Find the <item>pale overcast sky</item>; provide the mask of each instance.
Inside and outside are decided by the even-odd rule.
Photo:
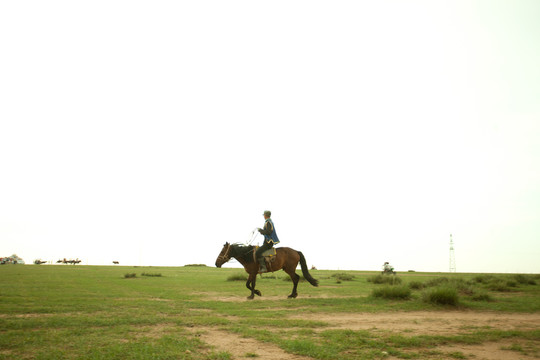
[[[252,230],[263,225],[262,211],[271,209],[281,245],[303,251],[309,264],[322,269],[378,270],[388,260],[400,271],[449,271],[449,234],[453,234],[457,272],[540,272],[540,1],[530,1],[129,1],[2,1],[0,12],[0,257],[15,253],[29,263],[36,259],[81,258],[84,264],[164,265],[213,264],[224,242],[248,242]]]

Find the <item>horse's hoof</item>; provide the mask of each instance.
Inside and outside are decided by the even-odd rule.
[[[254,293],[259,296],[262,296],[261,292],[258,290],[257,289]]]
[[[251,295],[246,298],[249,300],[253,300],[254,299],[254,295]]]
[[[298,294],[292,294],[287,297],[289,298],[296,298]]]

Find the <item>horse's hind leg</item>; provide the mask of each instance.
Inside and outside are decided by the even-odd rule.
[[[288,269],[284,270],[289,274],[293,283],[293,288],[292,293],[287,297],[290,298],[296,298],[298,294],[297,293],[297,288],[300,277],[296,274],[295,269]]]

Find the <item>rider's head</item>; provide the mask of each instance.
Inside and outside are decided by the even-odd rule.
[[[265,210],[263,214],[264,218],[267,219],[271,217],[271,211],[267,210]]]

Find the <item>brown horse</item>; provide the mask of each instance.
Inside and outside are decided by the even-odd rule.
[[[284,270],[290,276],[293,283],[293,289],[288,298],[297,298],[297,286],[300,278],[295,271],[298,264],[300,262],[303,275],[306,280],[313,286],[318,286],[318,281],[309,274],[305,258],[302,253],[287,247],[276,248],[276,255],[274,260],[267,265],[267,272],[273,271]],[[259,271],[259,263],[255,261],[253,254],[255,246],[246,246],[226,243],[220,253],[215,264],[219,269],[225,263],[234,258],[243,265],[245,270],[249,275],[246,286],[252,292],[248,299],[253,299],[255,294],[261,297],[261,292],[255,289],[256,278]]]

